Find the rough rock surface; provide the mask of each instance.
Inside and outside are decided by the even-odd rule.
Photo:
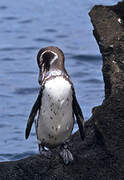
[[[65,167],[55,150],[54,155],[51,159],[47,159],[38,155],[33,156],[20,160],[12,162],[0,162],[0,180],[59,180],[104,180],[124,180],[124,1],[115,6],[95,6],[89,14],[91,18],[92,23],[94,27],[94,35],[96,39],[103,57],[103,68],[102,68],[105,86],[105,98],[101,106],[93,108],[93,114],[91,118],[85,123],[86,137],[84,142],[81,141],[78,132],[73,135],[70,144],[70,148],[73,153],[74,157],[74,162]]]

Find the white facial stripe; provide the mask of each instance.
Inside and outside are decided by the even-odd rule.
[[[51,62],[51,65],[57,58],[58,60],[58,54],[57,54],[52,51],[51,51],[54,55],[54,57]]]
[[[50,50],[48,50],[44,51],[41,55],[41,58],[46,52],[50,52],[55,55],[54,56],[54,57],[50,63],[52,64],[58,57],[58,56],[59,55],[54,52]]]

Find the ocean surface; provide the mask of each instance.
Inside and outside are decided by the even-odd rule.
[[[73,0],[69,1],[65,0],[61,1],[53,0],[23,0],[19,1],[15,0],[0,0],[0,161],[14,160],[26,157],[30,155],[38,153],[37,141],[36,139],[34,125],[33,127],[29,139],[25,141],[25,130],[26,124],[30,111],[38,93],[39,88],[38,79],[38,68],[36,60],[37,53],[40,48],[52,45],[57,46],[63,50],[66,60],[66,68],[74,84],[77,97],[82,109],[86,121],[90,118],[92,109],[93,107],[101,104],[104,98],[104,87],[101,69],[102,65],[102,59],[96,42],[92,34],[93,29],[88,13],[95,4],[101,4],[112,5],[117,3],[117,0],[110,0],[105,2],[101,0],[90,1],[88,0]],[[74,132],[78,129],[75,123]]]

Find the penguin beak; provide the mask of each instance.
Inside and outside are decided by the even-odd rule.
[[[42,84],[42,71],[43,70],[39,69],[39,74],[38,81],[41,86]]]
[[[41,58],[39,65],[39,77],[38,79],[40,86],[44,80],[46,76],[47,71],[45,67],[45,63]]]
[[[42,74],[43,72],[42,79],[42,83],[44,79],[45,79],[47,71],[45,67],[45,64],[42,64]]]

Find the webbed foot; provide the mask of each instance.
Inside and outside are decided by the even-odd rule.
[[[42,155],[48,158],[49,160],[52,156],[52,152],[50,150],[46,150],[43,146],[39,145],[39,149],[40,155]]]
[[[68,149],[67,145],[65,144],[63,145],[62,145],[60,153],[60,156],[63,160],[66,165],[73,161],[73,159],[74,159],[72,154]]]

